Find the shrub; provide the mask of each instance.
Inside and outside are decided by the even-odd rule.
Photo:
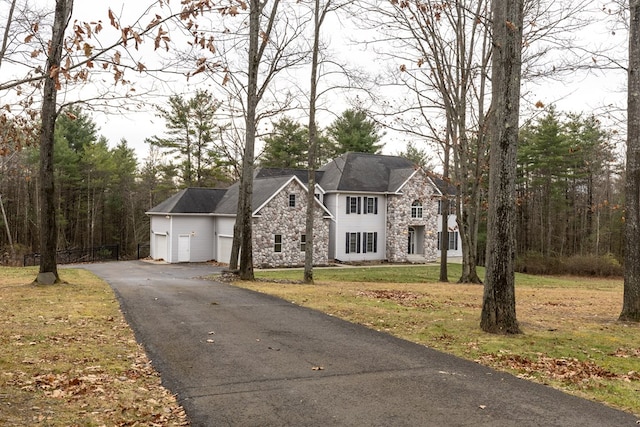
[[[623,275],[623,268],[619,261],[611,254],[607,254],[602,256],[590,255],[576,255],[569,257],[547,257],[540,253],[536,252],[529,252],[518,257],[516,261],[516,271],[524,273],[542,275],[566,275],[585,276],[608,277],[619,277]]]

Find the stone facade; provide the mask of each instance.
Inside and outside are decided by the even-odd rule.
[[[409,180],[401,190],[403,194],[389,195],[387,206],[387,249],[387,259],[391,262],[404,262],[408,261],[409,243],[409,228],[413,227],[416,231],[416,241],[415,254],[422,256],[428,260],[437,260],[437,217],[437,203],[435,190],[424,173],[418,172]],[[422,218],[412,218],[411,211],[412,203],[417,200],[422,203]]]
[[[253,256],[254,264],[258,267],[291,267],[304,265],[304,253],[301,249],[301,235],[305,235],[306,221],[306,191],[297,181],[291,181],[288,186],[275,195],[258,213],[253,220]],[[330,219],[324,217],[326,212],[318,205],[315,210],[314,227],[314,265],[328,265],[329,225]],[[276,252],[276,235],[282,236],[279,247],[280,252]],[[295,206],[290,208],[290,194],[295,196]]]

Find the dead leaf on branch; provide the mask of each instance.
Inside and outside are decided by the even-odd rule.
[[[108,10],[108,14],[110,21],[111,25],[116,29],[119,29],[119,26],[117,22],[114,14],[111,9]]]

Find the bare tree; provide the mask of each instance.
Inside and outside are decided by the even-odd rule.
[[[60,282],[57,268],[56,254],[57,248],[57,240],[53,156],[55,123],[57,116],[57,94],[60,84],[61,62],[65,32],[70,20],[73,7],[73,0],[57,0],[55,10],[51,43],[47,57],[41,114],[40,149],[40,174],[41,190],[40,194],[42,206],[41,221],[40,248],[41,256],[39,273],[36,281],[40,283]],[[46,276],[53,275],[53,281]]]
[[[625,222],[624,285],[623,308],[618,320],[640,322],[640,179],[640,0],[629,0],[630,9],[629,44],[627,130],[627,155],[625,194]]]
[[[484,331],[492,333],[512,334],[521,333],[516,317],[514,268],[516,244],[515,239],[516,214],[515,191],[519,115],[523,28],[523,0],[492,0],[492,41],[494,49],[492,60],[492,115],[490,128],[491,146],[487,251],[487,261],[482,310],[480,326]]]
[[[305,254],[304,275],[303,279],[305,283],[313,283],[314,227],[315,203],[315,186],[316,182],[315,175],[317,158],[318,140],[318,132],[316,120],[316,107],[318,92],[318,73],[320,42],[320,30],[329,9],[330,11],[332,0],[327,0],[321,8],[321,0],[315,0],[314,4],[313,21],[314,25],[311,68],[310,85],[309,126],[308,174],[307,195],[307,203],[305,241]]]
[[[377,7],[376,12],[380,19],[376,25],[387,29],[388,37],[395,47],[389,58],[399,62],[400,79],[392,84],[402,86],[411,97],[383,114],[401,115],[407,119],[390,121],[390,127],[438,144],[442,153],[443,181],[454,183],[458,193],[455,200],[449,200],[450,195],[444,194],[441,201],[442,224],[440,281],[447,281],[448,206],[451,202],[456,208],[458,227],[462,239],[463,269],[459,282],[481,283],[476,271],[477,259],[477,234],[483,190],[482,183],[485,171],[486,139],[486,110],[484,106],[489,62],[491,52],[486,24],[487,4],[484,0],[471,0],[452,3],[412,1],[396,2]],[[393,34],[401,35],[393,40]]]

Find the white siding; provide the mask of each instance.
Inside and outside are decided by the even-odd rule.
[[[386,256],[385,244],[386,240],[386,196],[375,194],[349,193],[341,193],[336,195],[331,195],[332,212],[336,218],[335,224],[332,224],[331,234],[333,242],[329,256],[341,261],[355,261],[384,260]],[[360,233],[361,244],[360,251],[346,253],[346,233]],[[377,252],[364,252],[362,233],[377,233]],[[360,213],[347,213],[347,197],[353,197],[360,198]],[[366,209],[364,198],[377,198],[377,213],[364,213]]]
[[[448,222],[447,220],[449,231],[454,231],[458,232],[458,246],[457,250],[451,249],[447,250],[447,257],[462,257],[462,242],[459,234],[459,230],[457,222],[456,215],[448,215]],[[437,227],[438,232],[442,230],[442,222],[443,218],[442,215],[438,215],[437,222]],[[440,256],[441,252],[438,248],[438,256]],[[438,203],[435,200],[434,203]]]
[[[172,227],[170,236],[171,242],[171,253],[169,254],[170,262],[178,262],[178,252],[179,248],[178,241],[180,235],[190,235],[190,262],[202,262],[214,259],[214,228],[215,224],[213,218],[209,216],[182,216],[174,215],[172,218]]]

